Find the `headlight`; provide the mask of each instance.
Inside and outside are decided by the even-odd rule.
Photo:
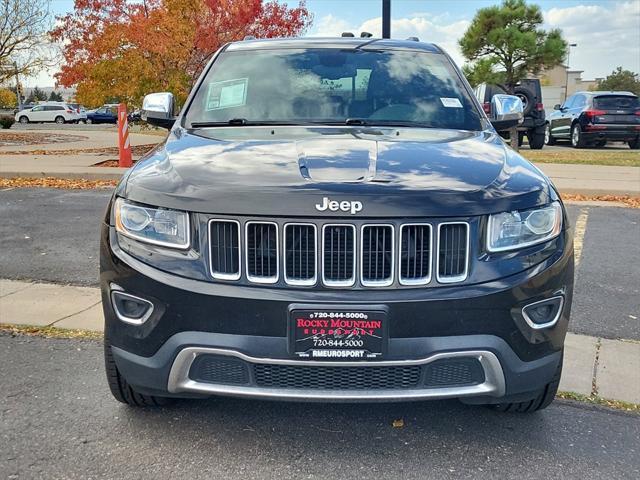
[[[514,211],[490,215],[488,224],[487,247],[490,252],[497,252],[522,248],[549,240],[557,236],[562,228],[562,208],[558,202],[553,202],[547,207],[524,211]]]
[[[153,244],[176,248],[187,248],[189,244],[189,224],[187,212],[158,208],[153,208],[132,203],[122,198],[117,198],[114,204],[115,227],[118,232],[129,237],[145,242]]]

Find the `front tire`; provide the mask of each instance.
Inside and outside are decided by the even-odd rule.
[[[114,360],[110,345],[105,340],[104,347],[104,356],[107,381],[111,392],[114,398],[118,401],[132,407],[157,407],[166,405],[172,402],[170,398],[147,395],[139,393],[120,375]]]
[[[93,120],[89,118],[88,117],[85,121],[85,124],[92,124],[93,122]]]
[[[27,116],[23,116],[19,117],[19,123],[24,124],[28,124],[29,122],[29,120]]]
[[[549,406],[555,398],[559,387],[563,364],[563,358],[562,356],[552,379],[539,393],[534,399],[528,401],[508,403],[492,405],[491,407],[501,412],[520,413],[530,413],[541,410]]]
[[[637,138],[628,142],[628,144],[630,148],[635,150],[640,149],[640,137]]]
[[[586,143],[584,139],[580,125],[576,122],[571,128],[571,143],[573,147],[578,149],[586,147]]]

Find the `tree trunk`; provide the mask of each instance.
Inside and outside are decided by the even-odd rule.
[[[512,148],[516,151],[519,151],[519,137],[517,129],[517,127],[513,127],[509,130],[510,140],[510,144]]]

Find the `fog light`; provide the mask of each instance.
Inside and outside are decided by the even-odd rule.
[[[564,301],[564,296],[557,296],[551,298],[532,303],[522,308],[522,313],[525,320],[532,329],[541,329],[548,328],[556,324],[560,317]]]
[[[121,291],[118,286],[112,285],[111,298],[112,304],[117,317],[123,322],[135,325],[140,325],[147,321],[153,311],[153,304],[149,301]]]

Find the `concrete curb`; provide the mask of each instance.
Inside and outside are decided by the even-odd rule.
[[[640,342],[624,340],[611,340],[569,333],[565,345],[564,367],[560,387],[561,391],[571,392],[587,396],[596,395],[605,399],[640,404]],[[0,280],[0,323],[40,326],[51,326],[59,328],[88,330],[103,332],[103,318],[99,288],[80,287],[6,280]]]

